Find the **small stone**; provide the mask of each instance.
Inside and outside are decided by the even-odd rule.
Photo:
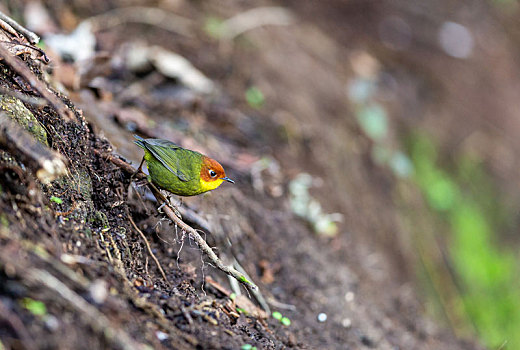
[[[327,314],[323,313],[319,313],[317,318],[318,322],[322,323],[326,321],[327,319]]]
[[[169,338],[168,334],[165,333],[161,331],[156,331],[156,337],[161,341],[163,341]]]
[[[91,284],[89,288],[89,292],[91,296],[95,303],[100,304],[104,303],[108,295],[108,289],[107,282],[103,280],[99,279],[97,279]]]
[[[344,318],[341,323],[344,328],[350,328],[352,326],[352,322],[350,318]]]
[[[60,324],[59,320],[55,317],[51,315],[47,315],[44,319],[44,323],[47,329],[48,329],[51,331],[57,331],[59,328]]]

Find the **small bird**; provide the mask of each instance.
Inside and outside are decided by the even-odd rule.
[[[138,173],[146,159],[149,172],[149,178],[153,184],[176,195],[183,196],[191,196],[200,194],[218,188],[224,180],[234,184],[234,181],[227,177],[223,168],[217,161],[195,151],[185,149],[168,140],[160,139],[144,139],[136,135],[133,136],[138,140],[133,142],[144,149],[145,153],[138,170]]]

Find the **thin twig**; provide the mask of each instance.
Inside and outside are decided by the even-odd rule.
[[[52,92],[47,87],[43,82],[39,80],[36,76],[19,58],[15,56],[6,48],[2,45],[0,45],[0,55],[9,66],[26,80],[35,90],[39,92],[41,96],[48,100],[53,107],[57,110],[57,112],[67,120],[72,120],[72,112],[68,108],[63,101],[62,101]]]
[[[35,46],[29,44],[21,43],[13,41],[0,41],[2,43],[6,45],[10,45],[14,47],[23,47],[37,52],[41,55],[40,56],[35,58],[46,64],[50,63],[50,59],[49,58],[43,50]],[[16,56],[19,56],[20,54],[27,53],[31,54],[31,58],[33,53],[34,52],[27,52],[27,50],[23,51],[22,50],[18,51],[18,49],[15,53]]]
[[[188,233],[195,241],[199,247],[208,257],[216,267],[225,273],[233,277],[245,286],[253,291],[258,290],[258,287],[231,265],[225,265],[219,257],[215,253],[198,232],[193,228],[185,223],[176,215],[174,210],[161,193],[154,185],[150,183],[149,186],[153,194],[159,203],[163,203],[166,202],[166,204],[162,209],[166,216],[184,231]],[[135,169],[130,164],[110,154],[102,156],[129,174],[135,174]],[[137,173],[136,178],[144,178],[147,176],[138,174]],[[94,151],[100,155],[102,154],[98,151]]]
[[[11,18],[0,11],[0,19],[7,23],[17,31],[26,37],[31,44],[38,44],[40,37],[34,33],[30,31],[15,21]]]
[[[227,20],[222,23],[222,37],[231,40],[247,31],[260,27],[270,25],[286,26],[291,24],[295,18],[290,11],[283,7],[257,7],[241,13]]]
[[[154,254],[146,237],[143,233],[137,226],[133,220],[129,212],[128,214],[128,218],[130,222],[134,228],[139,234],[145,243],[145,244],[150,255],[155,262],[161,274],[167,285],[169,285],[169,283],[165,273],[159,261]]]
[[[191,30],[192,22],[190,19],[180,16],[174,13],[159,8],[147,7],[124,7],[111,10],[99,15],[87,19],[93,26],[94,31],[98,31],[123,24],[128,23],[141,23],[155,26],[171,32],[178,33],[189,37],[193,37],[193,31]]]
[[[283,303],[277,300],[273,297],[267,297],[267,302],[274,307],[278,309],[283,309],[292,311],[296,311],[297,310],[296,306],[291,304]]]

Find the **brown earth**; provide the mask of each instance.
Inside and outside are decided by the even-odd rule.
[[[378,7],[373,1],[356,10],[328,0],[326,6],[291,4],[293,18],[290,25],[258,27],[230,41],[218,41],[203,30],[209,16],[227,18],[252,7],[251,3],[228,1],[219,4],[173,1],[159,7],[190,19],[188,35],[153,26],[129,23],[113,27],[101,21],[96,33],[98,57],[74,66],[55,57],[50,81],[63,83],[69,91],[59,97],[74,111],[73,120],[67,121],[53,108],[24,103],[45,130],[48,144],[68,159],[69,176],[43,186],[15,154],[2,151],[0,185],[0,339],[6,349],[95,349],[108,348],[239,349],[246,344],[267,349],[299,348],[306,349],[476,349],[474,341],[462,341],[427,317],[414,280],[414,259],[407,226],[399,219],[400,207],[395,202],[395,186],[402,186],[419,208],[425,207],[417,191],[399,183],[392,173],[374,164],[370,157],[371,142],[358,128],[345,92],[347,82],[357,74],[352,66],[366,51],[360,44],[370,42],[368,31],[350,47],[339,34],[351,39],[362,30],[355,26],[378,15]],[[209,194],[183,200],[182,211],[188,223],[203,230],[208,242],[227,264],[237,260],[257,284],[273,310],[279,310],[292,321],[288,327],[272,318],[262,319],[261,310],[238,298],[235,305],[229,298],[229,280],[209,263],[190,238],[156,212],[158,205],[144,189],[131,186],[130,176],[107,159],[113,153],[138,164],[142,151],[132,143],[132,133],[168,139],[221,160],[236,186],[226,184]],[[136,72],[125,63],[136,39],[170,50],[185,57],[217,85],[217,93],[210,96],[196,93],[150,66]],[[327,213],[339,212],[344,216],[336,236],[317,235],[310,224],[292,213],[289,183],[303,171],[312,175],[316,183],[311,192]],[[70,29],[83,19],[118,6],[119,2],[94,1],[89,7],[79,0],[65,3],[47,2],[45,7],[58,28]],[[0,79],[4,88],[38,96],[34,89],[21,86],[19,75],[2,60]],[[243,92],[254,85],[264,92],[267,101],[261,109],[252,109],[245,101]],[[169,281],[164,281],[140,236],[130,224],[130,216],[146,236]],[[22,54],[22,58],[38,76],[49,68]],[[45,303],[46,311],[40,315],[29,306],[32,299]],[[29,2],[10,5],[11,12],[21,11]],[[320,313],[328,315],[324,322],[317,321]],[[256,6],[273,4],[257,0]]]

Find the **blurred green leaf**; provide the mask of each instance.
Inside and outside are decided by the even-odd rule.
[[[413,134],[408,145],[412,162],[415,169],[414,180],[423,193],[429,205],[439,213],[443,219],[448,219],[450,230],[446,236],[450,240],[448,260],[452,263],[457,285],[460,290],[460,295],[451,300],[444,301],[451,306],[443,312],[454,314],[456,318],[465,317],[489,348],[499,348],[507,339],[510,350],[520,348],[520,299],[517,294],[520,287],[520,266],[514,254],[505,247],[498,246],[495,242],[498,232],[502,229],[500,225],[508,222],[497,190],[490,186],[491,181],[486,173],[480,160],[476,157],[460,156],[454,160],[457,165],[453,174],[441,168],[437,163],[437,150],[435,144],[428,136],[421,134]],[[444,285],[437,285],[432,287],[442,292]]]
[[[276,311],[275,310],[272,314],[272,317],[277,320],[281,320],[281,319],[283,316],[280,312]]]
[[[434,209],[441,210],[447,210],[453,207],[458,196],[459,196],[457,187],[448,177],[444,177],[442,173],[437,173],[438,175],[432,178],[431,182],[425,190],[426,190],[427,199],[429,203]]]
[[[367,136],[376,141],[383,139],[387,135],[388,129],[388,123],[386,111],[378,104],[370,104],[372,105],[363,106],[357,113],[357,119],[360,126]]]
[[[263,92],[255,86],[253,86],[248,89],[247,89],[245,94],[246,100],[251,107],[256,109],[260,109],[264,104],[265,102],[265,98]]]
[[[210,36],[217,39],[221,37],[223,29],[223,20],[220,19],[215,17],[208,17],[205,22],[204,27],[204,31]]]
[[[290,326],[291,324],[291,320],[287,317],[282,317],[281,321],[280,319],[281,324],[283,324],[285,326]]]
[[[38,316],[42,316],[47,314],[46,306],[43,302],[39,301],[29,298],[23,298],[21,302],[24,307],[34,315]]]
[[[403,153],[398,151],[393,154],[392,155],[389,161],[391,168],[396,175],[400,177],[407,177],[411,176],[414,170],[413,164],[409,158]]]
[[[50,202],[51,201],[58,204],[62,204],[63,202],[64,201],[60,198],[55,196],[51,196],[50,198]]]

